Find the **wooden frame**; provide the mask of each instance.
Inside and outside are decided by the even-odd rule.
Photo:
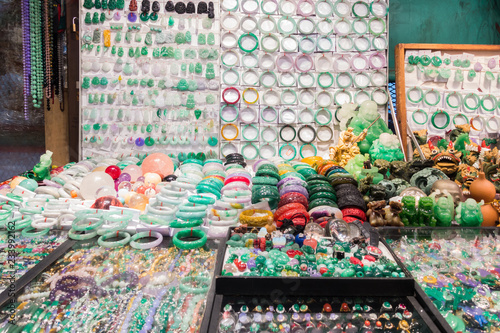
[[[434,44],[412,43],[410,44],[397,44],[395,48],[395,63],[396,85],[396,99],[397,119],[401,134],[403,149],[407,157],[411,157],[411,152],[408,152],[407,135],[407,118],[406,105],[405,82],[405,72],[404,68],[405,64],[405,54],[407,50],[429,50],[434,51],[469,52],[495,52],[500,55],[500,45],[484,45],[462,44]]]

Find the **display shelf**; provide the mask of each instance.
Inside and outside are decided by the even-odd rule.
[[[228,276],[222,275],[222,264],[219,265],[220,270],[216,270],[215,286],[217,294],[229,294],[254,295],[256,290],[263,294],[270,294],[278,291],[287,293],[288,292],[298,296],[306,296],[316,293],[320,293],[327,289],[333,294],[340,296],[410,296],[414,295],[414,281],[403,266],[394,259],[387,250],[382,249],[385,255],[398,265],[404,273],[405,277],[398,278],[380,277],[362,277],[358,278],[346,277],[286,277],[280,276],[276,277],[266,276]],[[225,250],[219,252],[217,261],[220,263],[225,263],[226,259],[227,246],[225,242],[221,248]],[[225,241],[229,240],[233,228],[229,230]]]
[[[332,330],[328,332],[337,332],[334,327],[338,323],[344,326],[345,332],[350,332],[347,327],[348,323],[358,325],[356,330],[351,327],[352,332],[362,331],[360,327],[365,320],[370,320],[372,328],[380,317],[379,312],[384,302],[389,302],[393,307],[392,311],[387,312],[394,324],[394,328],[398,328],[398,321],[395,317],[395,307],[404,304],[407,310],[412,313],[412,318],[406,321],[420,326],[420,333],[433,332],[443,332],[426,313],[425,304],[415,297],[411,296],[389,297],[379,297],[339,296],[329,291],[318,294],[311,294],[306,298],[301,299],[296,296],[278,293],[267,295],[242,296],[238,295],[216,295],[210,321],[209,333],[228,332],[219,329],[220,320],[226,304],[230,304],[236,312],[243,305],[248,305],[249,314],[257,304],[263,307],[262,318],[267,312],[265,306],[273,306],[276,311],[277,304],[282,304],[286,312],[295,304],[307,304],[309,310],[305,313],[311,314],[311,320],[309,324],[302,319],[302,328],[291,332],[305,332],[305,326],[308,332],[324,332],[317,326],[320,322]],[[343,303],[348,305],[351,310],[354,304],[367,305],[371,306],[370,313],[365,312],[356,314],[354,311],[344,312],[339,311]],[[332,309],[332,313],[324,313],[323,303],[328,303]],[[290,319],[282,323],[291,325],[298,324]],[[322,320],[315,320],[315,315],[321,313]],[[277,322],[277,316],[275,312],[273,321]],[[312,328],[314,324],[317,328]]]

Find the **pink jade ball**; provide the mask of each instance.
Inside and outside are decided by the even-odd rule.
[[[167,176],[173,173],[174,167],[172,160],[167,155],[160,153],[154,153],[145,158],[141,165],[143,174],[150,173],[155,173],[159,175],[162,179]]]
[[[114,165],[109,165],[105,170],[106,173],[110,175],[113,179],[117,179],[120,176],[121,172],[120,168],[118,166]]]
[[[145,195],[144,194],[134,193],[128,199],[128,207],[134,209],[141,210],[139,211],[144,211],[146,207],[146,206],[149,202],[149,198]]]
[[[111,176],[106,173],[102,171],[96,171],[98,172],[93,172],[86,175],[82,180],[80,189],[81,195],[85,200],[93,200],[97,199],[97,191],[103,187],[109,187],[113,189],[115,188],[115,184]]]
[[[136,165],[128,165],[123,169],[122,173],[126,173],[131,176],[129,181],[134,182],[138,179],[137,178],[142,176],[143,174],[142,168]]]

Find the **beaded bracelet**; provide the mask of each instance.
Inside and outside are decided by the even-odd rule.
[[[206,234],[201,230],[197,230],[191,229],[189,230],[182,230],[176,233],[173,238],[173,242],[175,246],[181,249],[186,250],[194,249],[202,247],[206,244],[207,238]],[[186,277],[181,280],[181,287],[182,285],[182,281],[187,281],[184,279],[196,279],[194,278],[203,279],[209,279],[202,277]],[[194,241],[186,241],[180,240],[183,238],[198,238]]]

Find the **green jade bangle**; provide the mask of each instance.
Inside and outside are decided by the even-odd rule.
[[[441,96],[439,92],[433,89],[429,89],[431,90],[426,91],[423,96],[425,104],[429,106],[436,106],[441,100]],[[430,93],[435,93],[437,97],[435,103],[432,103],[428,102],[427,97],[427,95]]]
[[[452,120],[454,125],[462,125],[467,124],[469,123],[469,119],[463,114],[457,114],[455,115],[454,115]],[[456,123],[456,119],[458,118],[461,117],[465,118],[465,123],[463,124],[458,124]]]
[[[322,109],[318,109],[315,114],[314,117],[315,122],[320,125],[325,126],[331,123],[331,122],[333,118],[332,113],[329,109],[325,108],[320,108]],[[322,112],[326,112],[328,116],[328,118],[326,122],[320,122],[318,119],[318,115]]]
[[[179,205],[178,208],[180,212],[205,212],[208,207],[208,206],[203,204],[189,203],[183,203]]]
[[[414,104],[417,104],[421,102],[424,97],[424,95],[422,89],[419,87],[413,87],[407,91],[407,97],[410,102]],[[420,94],[420,96],[417,100],[413,100],[410,96],[410,94],[413,90],[417,90]]]
[[[243,34],[239,37],[238,41],[238,45],[241,50],[246,53],[250,53],[254,51],[258,48],[259,44],[259,43],[258,39],[256,35],[250,32],[249,33]],[[251,49],[244,49],[242,46],[242,41],[244,37],[249,37],[255,40],[255,46]]]
[[[190,294],[203,294],[207,293],[211,284],[211,279],[207,277],[201,276],[192,276],[188,277],[185,277],[180,280],[179,288],[183,293]],[[192,287],[188,286],[188,283],[191,283],[194,282],[197,284],[201,285],[205,284],[207,286],[198,287],[200,286],[194,287]]]
[[[275,157],[276,155],[276,149],[273,145],[267,144],[265,144],[260,146],[259,155],[262,159],[270,158],[271,157]],[[263,151],[267,150],[265,149],[266,147],[270,148],[271,152],[271,156],[264,156]]]
[[[140,221],[145,224],[150,225],[169,226],[171,223],[171,221],[167,221],[159,217],[154,216],[146,214],[144,214],[139,217],[139,219]]]
[[[333,75],[329,72],[322,72],[318,74],[317,81],[318,85],[322,88],[327,89],[325,88],[330,88],[333,84],[334,83],[334,79]],[[329,81],[328,84],[322,84],[321,81],[321,77],[322,77],[324,76],[328,77]]]
[[[193,195],[188,197],[188,201],[192,203],[199,204],[210,205],[214,204],[216,200],[213,197],[200,195]]]
[[[268,71],[264,71],[259,78],[259,80],[260,84],[266,88],[271,88],[275,86],[278,80],[276,75],[274,72]],[[274,79],[273,83],[269,84],[265,84],[264,81],[265,76],[270,76]]]
[[[175,215],[177,218],[189,221],[195,219],[197,220],[200,219],[204,218],[206,215],[206,211],[186,212],[181,211],[177,211]]]
[[[449,114],[445,111],[441,110],[437,110],[439,111],[434,112],[431,118],[431,122],[433,126],[437,129],[444,129],[448,126],[450,122],[450,118]],[[435,118],[438,114],[442,114],[440,113],[445,114],[446,118],[446,123],[442,126],[437,126],[435,123]]]
[[[102,218],[98,217],[77,217],[72,223],[72,228],[77,231],[86,231],[98,229],[100,227],[104,224],[104,220]]]
[[[486,95],[481,98],[480,104],[483,110],[487,112],[494,112],[497,107],[498,102],[495,96],[488,94],[490,95]],[[487,99],[491,99],[493,106],[494,107],[490,108],[485,107],[484,102]]]
[[[230,123],[231,123],[237,120],[239,116],[239,110],[236,106],[235,104],[225,104],[220,108],[219,113],[220,118],[223,122]],[[234,119],[226,119],[222,116],[223,110],[227,107],[231,107],[236,111],[236,115]]]
[[[4,225],[7,230],[11,231],[13,226],[13,230],[17,231],[31,226],[32,220],[31,216],[21,216],[11,219],[6,219],[1,222],[0,223]]]
[[[454,93],[449,93],[446,98],[446,103],[449,107],[453,109],[457,109],[461,106],[463,101],[462,100],[462,96],[456,92],[452,92]],[[456,105],[452,105],[449,100],[451,96],[457,96],[459,101]]]
[[[50,230],[50,228],[38,229],[31,227],[27,227],[23,229],[21,233],[23,237],[32,238],[42,236],[47,234]]]
[[[261,138],[264,142],[269,143],[269,142],[273,142],[277,141],[278,137],[278,132],[276,128],[277,127],[266,126],[261,132]],[[270,140],[266,139],[264,133],[269,130],[273,131],[274,135],[274,139]]]
[[[68,233],[68,237],[75,240],[87,240],[95,237],[96,235],[97,237],[97,231],[93,231],[89,233],[83,233],[77,234],[73,228],[71,228]]]
[[[182,230],[176,233],[173,238],[173,242],[175,246],[181,249],[186,250],[194,249],[202,247],[206,244],[207,238],[206,234],[201,230],[188,229],[190,230]],[[198,238],[193,241],[183,241],[184,238]]]
[[[201,226],[203,224],[203,220],[202,219],[188,220],[187,221],[180,219],[176,219],[178,220],[175,220],[170,223],[170,227],[173,228],[181,229],[192,228]]]
[[[305,143],[300,147],[299,152],[299,154],[301,158],[306,158],[303,155],[303,149],[307,146],[311,146],[314,150],[314,154],[311,156],[316,156],[317,154],[317,148],[311,143]]]
[[[427,124],[428,120],[428,115],[425,111],[421,109],[416,109],[418,110],[414,110],[412,114],[412,119],[415,123],[419,125],[423,125]],[[420,113],[424,114],[425,118],[426,119],[422,122],[418,122],[415,118],[415,115],[416,113]]]
[[[474,111],[478,109],[481,104],[480,100],[478,95],[474,93],[468,93],[463,100],[463,103],[466,108],[472,111]],[[467,100],[470,98],[468,97],[473,97],[476,101],[476,106],[472,107],[467,103]]]
[[[262,50],[268,53],[272,53],[271,54],[275,52],[279,49],[280,43],[280,41],[278,37],[274,34],[268,33],[270,34],[265,34],[261,39],[261,44]],[[276,46],[272,48],[269,48],[265,47],[264,39],[269,38],[275,41],[276,42]]]
[[[117,231],[115,232],[110,232],[103,235],[98,238],[98,244],[103,247],[109,248],[122,247],[124,246],[130,241],[131,237],[129,233],[121,231]],[[117,241],[106,241],[107,239],[114,238],[120,238],[118,237],[122,237],[124,238]]]
[[[162,243],[163,238],[162,234],[156,231],[147,231],[145,232],[141,232],[137,233],[131,237],[130,242],[130,246],[135,249],[151,249]],[[153,238],[151,237],[156,237],[156,240],[152,242],[137,242],[137,240],[142,239]]]
[[[256,159],[259,155],[259,150],[257,146],[252,142],[248,142],[250,143],[246,143],[241,149],[241,152],[243,156],[246,160],[252,160]],[[245,153],[245,151],[247,147],[253,147],[255,150],[255,154],[252,156],[247,156],[249,155]]]
[[[286,144],[281,146],[279,150],[279,156],[284,159],[288,161],[294,160],[297,154],[297,151],[295,147],[292,144],[288,143]],[[288,157],[283,156],[283,149],[286,147],[291,147],[293,150],[293,155],[294,156]],[[291,154],[292,153],[288,154],[291,155]]]

